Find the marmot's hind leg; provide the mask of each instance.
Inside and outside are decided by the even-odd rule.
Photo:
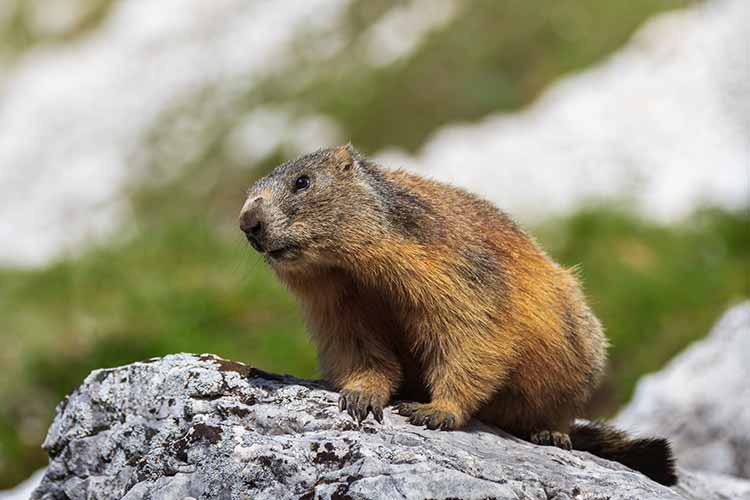
[[[553,446],[568,450],[572,449],[569,431],[575,413],[575,409],[571,407],[550,407],[543,403],[549,399],[541,397],[535,399],[521,394],[508,391],[500,391],[478,414],[479,419],[485,423],[495,426],[526,441],[539,445]]]
[[[572,448],[571,441],[569,435],[566,433],[555,431],[544,430],[531,434],[529,440],[530,441],[535,444],[549,446],[555,446],[567,450],[571,450]]]

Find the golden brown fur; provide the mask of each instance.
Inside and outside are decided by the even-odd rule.
[[[576,273],[553,262],[524,231],[491,204],[462,190],[400,171],[387,171],[369,162],[348,145],[334,150],[322,150],[284,165],[252,188],[245,208],[240,222],[255,248],[265,251],[276,274],[302,302],[324,376],[342,391],[341,407],[361,420],[370,412],[380,420],[383,406],[395,399],[407,400],[398,409],[414,423],[447,430],[463,426],[473,416],[529,440],[570,448],[568,433],[597,384],[605,363],[606,342],[599,322],[587,306]],[[310,183],[300,191],[291,185]],[[309,179],[299,184],[301,175]]]

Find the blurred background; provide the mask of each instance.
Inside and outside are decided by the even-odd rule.
[[[692,341],[703,336],[727,307],[750,295],[750,3],[744,0],[334,0],[282,1],[212,0],[0,0],[0,367],[0,489],[11,486],[47,463],[40,445],[58,402],[92,370],[180,351],[210,352],[270,370],[315,378],[316,360],[295,304],[241,234],[236,221],[248,184],[280,162],[307,151],[348,141],[386,166],[406,168],[480,192],[525,224],[554,258],[566,265],[579,265],[588,296],[612,340],[610,372],[589,410],[590,416],[610,416],[628,399],[639,376],[658,368]]]

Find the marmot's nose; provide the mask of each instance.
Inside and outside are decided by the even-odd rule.
[[[263,219],[262,198],[258,197],[252,200],[248,200],[242,210],[240,216],[240,229],[245,233],[247,238],[256,250],[262,251],[261,235],[264,223]]]

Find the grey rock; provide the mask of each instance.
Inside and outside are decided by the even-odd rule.
[[[740,500],[750,498],[750,481],[741,479],[731,476],[702,472],[691,471],[687,472],[683,471],[680,478],[680,482],[675,488],[676,491],[689,498],[704,498],[708,499],[717,498],[728,500]]]
[[[369,418],[359,426],[337,409],[337,394],[327,389],[324,383],[271,374],[209,355],[179,354],[112,369],[94,371],[60,406],[44,444],[50,455],[49,467],[33,499],[123,499],[128,500],[205,499],[420,499],[427,498],[568,500],[573,499],[723,499],[723,481],[682,471],[683,485],[671,490],[623,466],[583,453],[532,445],[474,421],[463,431],[445,432],[416,428],[387,408],[382,426]],[[750,498],[750,483],[733,479],[728,487],[732,498]]]
[[[706,338],[696,342],[672,360],[662,371],[641,378],[633,399],[616,419],[617,425],[638,433],[660,435],[670,439],[679,463],[686,468],[750,478],[750,302],[744,302],[730,309],[717,324]]]

